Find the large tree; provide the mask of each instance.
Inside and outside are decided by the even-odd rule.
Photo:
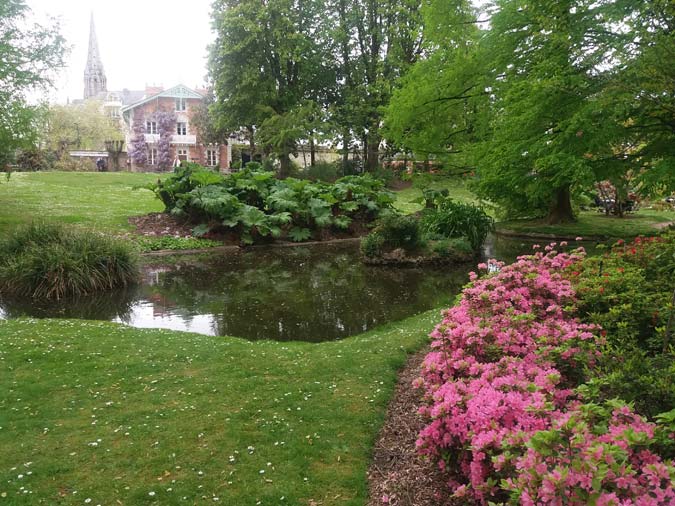
[[[636,181],[643,183],[646,191],[675,191],[675,3],[669,0],[635,0],[630,2],[620,2],[623,29],[615,35],[616,39],[614,55],[617,63],[612,69],[612,75],[603,94],[603,109],[611,113],[611,121],[620,127],[614,144],[615,150],[614,163],[631,172]]]
[[[335,20],[329,34],[334,43],[332,50],[338,80],[331,115],[343,148],[343,163],[347,162],[347,153],[353,141],[362,149],[365,168],[371,171],[378,166],[378,156],[383,137],[381,130],[384,108],[388,105],[392,92],[398,81],[419,58],[423,47],[423,18],[420,10],[423,4],[420,0],[407,0],[395,2],[383,0],[328,0],[325,7]]]
[[[119,124],[119,119],[110,117],[104,114],[101,101],[89,100],[83,103],[64,105],[53,105],[48,108],[45,117],[45,126],[42,138],[42,142],[46,148],[59,153],[74,149],[97,150],[102,150],[106,148],[105,141],[125,139]]]
[[[570,195],[575,185],[591,183],[594,179],[593,164],[589,153],[605,153],[610,150],[608,128],[596,104],[605,83],[605,67],[611,64],[602,33],[610,23],[603,4],[572,0],[502,0],[497,2],[498,10],[491,20],[491,30],[484,43],[492,56],[493,94],[491,134],[484,144],[479,159],[480,189],[483,194],[504,205],[514,215],[529,215],[546,213],[549,223],[574,221]]]
[[[476,12],[469,1],[448,2],[444,0],[432,0],[424,4],[422,12],[424,16],[424,36],[423,57],[402,77],[400,87],[395,90],[385,113],[384,132],[388,142],[406,152],[412,152],[417,156],[441,159],[459,173],[474,170],[467,152],[471,145],[479,139],[482,121],[487,109],[487,83],[485,59],[478,52],[478,41],[481,33]]]
[[[236,131],[241,127],[247,128],[252,150],[254,137],[258,133],[261,147],[275,154],[280,160],[283,173],[289,162],[289,154],[296,151],[298,141],[307,141],[311,151],[317,138],[333,138],[343,145],[345,163],[351,145],[362,149],[367,169],[375,169],[381,140],[382,107],[387,105],[396,81],[420,55],[422,38],[420,0],[391,1],[387,0],[217,0],[213,7],[217,39],[211,50],[210,69],[216,100],[213,110],[226,130]]]
[[[302,110],[307,110],[308,104],[320,100],[321,77],[324,73],[320,37],[315,36],[315,27],[321,25],[321,5],[319,0],[217,0],[214,4],[214,16],[217,38],[211,49],[210,72],[216,100],[213,109],[220,119],[219,129],[235,131],[242,127],[248,130],[252,150],[255,149],[254,136],[257,131],[263,133],[263,147],[279,159],[281,177],[287,176],[290,167],[290,156],[296,149],[296,142],[304,136],[302,126],[295,123]]]
[[[29,17],[30,11],[23,0],[0,0],[0,168],[11,162],[17,149],[34,147],[38,134],[38,128],[43,108],[29,104],[28,95],[52,85],[55,70],[63,66],[64,40],[59,31],[59,26],[55,23],[51,26],[44,26],[30,22]]]
[[[625,196],[630,188],[644,181],[643,188],[669,189],[675,187],[675,77],[673,63],[675,52],[675,5],[667,0],[646,1],[606,0],[497,0],[481,17],[489,22],[482,31],[473,28],[476,21],[467,3],[430,0],[426,5],[426,44],[423,58],[410,71],[388,108],[386,120],[387,135],[399,145],[422,154],[438,154],[460,168],[477,168],[479,193],[502,205],[511,216],[546,216],[549,222],[573,221],[571,193],[595,181],[610,180]]]

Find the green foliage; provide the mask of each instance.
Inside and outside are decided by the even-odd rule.
[[[638,189],[648,193],[675,188],[675,131],[671,123],[675,92],[675,74],[670,63],[675,39],[672,27],[675,11],[673,1],[606,2],[498,0],[476,13],[470,2],[431,1],[423,3],[426,52],[400,81],[387,108],[384,125],[387,136],[404,151],[442,158],[453,171],[477,170],[476,188],[481,196],[501,206],[507,217],[536,218],[545,217],[551,224],[575,221],[570,197],[597,181],[610,180],[616,183],[631,174]],[[474,22],[477,18],[489,19],[489,25]]]
[[[380,236],[384,242],[384,246],[389,249],[400,248],[410,251],[414,250],[421,245],[421,237],[419,224],[417,219],[412,216],[401,215],[394,213],[387,213],[380,221],[372,234]]]
[[[446,193],[429,190],[424,193],[427,206],[422,212],[420,222],[420,227],[425,234],[438,235],[449,238],[466,238],[475,252],[483,243],[488,233],[494,229],[494,220],[480,208],[472,204],[466,204],[454,201],[446,196]]]
[[[17,157],[16,163],[21,171],[37,171],[46,170],[50,168],[45,152],[35,148],[21,150],[21,151]]]
[[[314,181],[334,182],[339,176],[339,169],[338,165],[334,163],[318,161],[314,166],[309,166],[299,172],[299,177],[305,179],[305,178]]]
[[[124,135],[120,128],[118,123],[112,121],[103,111],[103,103],[96,100],[88,100],[82,103],[63,105],[51,105],[47,111],[45,119],[46,126],[43,138],[46,148],[55,152],[62,156],[67,155],[68,151],[76,149],[91,150],[105,150],[105,141],[112,140],[124,140]]]
[[[576,309],[581,318],[601,326],[607,341],[607,347],[596,369],[596,376],[589,384],[593,395],[605,398],[619,397],[634,404],[641,413],[651,416],[670,409],[675,405],[675,349],[666,329],[673,310],[672,302],[673,292],[672,280],[675,269],[675,235],[671,233],[657,238],[639,238],[629,244],[619,241],[604,256],[587,258],[570,273],[578,296]]]
[[[430,242],[430,248],[433,253],[443,258],[449,258],[457,256],[460,257],[465,257],[474,253],[475,251],[470,242],[466,239],[462,237],[457,238],[445,239]]]
[[[65,39],[61,36],[59,26],[43,26],[29,22],[30,9],[24,0],[3,0],[0,4],[0,169],[4,169],[5,165],[13,161],[15,149],[29,149],[35,147],[43,118],[44,110],[42,106],[30,105],[26,95],[37,90],[49,88],[55,75],[55,71],[63,65],[63,57],[65,50]]]
[[[292,241],[297,242],[301,242],[305,241],[311,237],[311,231],[307,228],[292,227],[289,231],[288,236]]]
[[[264,237],[278,238],[286,234],[294,241],[309,239],[310,235],[299,234],[296,230],[312,230],[322,228],[348,229],[354,219],[367,222],[375,219],[383,209],[390,208],[394,200],[393,195],[384,189],[383,183],[369,176],[351,176],[339,179],[333,184],[288,178],[283,180],[276,179],[273,172],[261,170],[261,165],[251,161],[245,169],[225,177],[195,164],[186,164],[176,169],[173,176],[151,186],[155,193],[164,203],[167,211],[212,228],[224,227],[235,229],[246,244]]]
[[[385,122],[385,135],[406,151],[414,152],[423,158],[433,155],[448,163],[454,171],[464,171],[471,162],[464,147],[480,139],[480,125],[487,113],[487,96],[483,85],[487,76],[486,60],[477,50],[480,31],[474,21],[478,15],[469,1],[448,2],[444,0],[435,0],[422,3],[421,12],[424,18],[424,29],[426,57],[418,60],[400,81],[400,86],[394,90],[391,101],[386,109]]]
[[[155,237],[151,236],[143,236],[135,239],[134,241],[142,252],[166,250],[189,250],[215,247],[223,245],[220,242],[206,239],[185,237],[159,236]]]
[[[371,258],[375,257],[380,256],[385,246],[385,239],[380,233],[374,232],[361,239],[360,249],[364,256]]]
[[[672,354],[665,354],[651,355],[642,350],[628,347],[612,347],[610,356],[600,360],[594,374],[582,391],[589,397],[605,399],[619,398],[632,404],[638,412],[651,418],[675,406],[675,360]]]
[[[35,223],[16,230],[11,236],[0,243],[0,290],[12,294],[39,299],[59,299],[71,296],[85,295],[127,286],[135,281],[138,275],[137,261],[127,246],[115,240],[90,232],[81,232],[64,228],[63,226]]]

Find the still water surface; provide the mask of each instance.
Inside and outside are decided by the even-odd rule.
[[[449,306],[476,265],[468,264],[439,268],[405,268],[364,266],[359,259],[358,244],[339,244],[260,249],[226,253],[174,256],[169,259],[146,259],[142,268],[143,282],[136,287],[115,293],[54,303],[13,300],[0,300],[0,316],[9,317],[20,316],[78,318],[116,321],[137,327],[160,328],[191,331],[211,335],[230,335],[255,340],[261,339],[319,341],[333,340],[360,333],[389,321],[396,321],[434,307]],[[520,254],[531,251],[531,245],[520,240],[491,238],[485,246],[484,256],[510,261]]]

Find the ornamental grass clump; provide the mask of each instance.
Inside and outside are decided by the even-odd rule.
[[[135,282],[138,276],[137,260],[130,249],[119,241],[89,232],[71,230],[59,225],[35,223],[17,230],[12,236],[0,242],[0,292],[8,294],[39,299],[61,299],[65,297],[85,295],[127,286]]]
[[[595,325],[582,323],[569,312],[576,297],[571,283],[563,277],[566,269],[583,258],[583,250],[561,254],[551,244],[542,252],[520,258],[508,267],[496,261],[478,266],[488,271],[481,279],[474,273],[458,304],[445,312],[443,322],[431,333],[433,351],[427,355],[417,386],[423,389],[425,402],[420,411],[429,421],[417,441],[419,452],[436,460],[441,468],[450,474],[454,497],[467,497],[479,504],[568,505],[602,504],[615,506],[633,504],[663,505],[675,503],[674,468],[653,451],[655,427],[620,402],[595,404],[582,396],[579,389],[596,363],[604,342],[597,334]]]

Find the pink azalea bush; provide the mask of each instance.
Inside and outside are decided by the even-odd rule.
[[[508,266],[492,261],[478,267],[489,272],[480,279],[474,272],[457,305],[444,313],[444,319],[432,333],[432,350],[427,356],[415,385],[423,389],[425,405],[419,410],[429,421],[416,442],[421,453],[437,460],[440,467],[452,473],[451,485],[455,496],[467,496],[482,504],[501,500],[513,504],[630,504],[658,505],[675,503],[672,467],[646,448],[654,435],[654,427],[623,405],[610,414],[601,406],[583,403],[576,389],[597,360],[602,343],[593,326],[583,324],[569,313],[576,294],[563,273],[584,256],[582,248],[570,253],[559,253],[553,244],[531,256],[525,256]]]

